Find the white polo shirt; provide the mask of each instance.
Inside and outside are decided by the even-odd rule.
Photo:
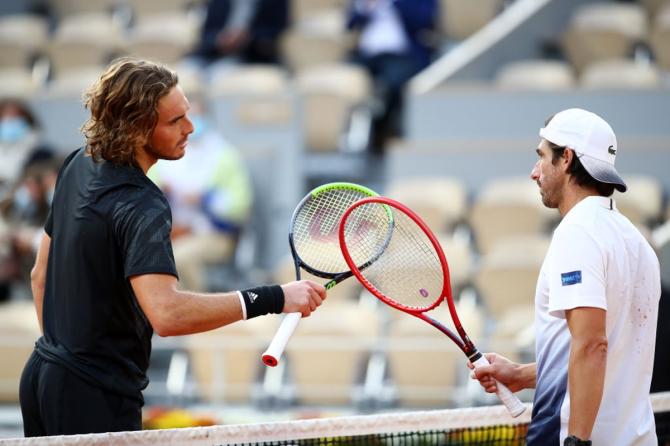
[[[565,318],[565,311],[578,307],[594,307],[606,310],[606,330],[608,349],[604,392],[591,438],[594,446],[617,445],[657,445],[654,418],[649,396],[653,364],[658,306],[661,292],[659,262],[652,248],[633,224],[616,210],[614,200],[606,197],[592,196],[584,199],[571,209],[556,229],[540,272],[536,291],[535,314],[537,381],[532,421],[528,436],[530,445],[562,444],[567,432],[570,404],[567,383],[570,343],[570,335]]]

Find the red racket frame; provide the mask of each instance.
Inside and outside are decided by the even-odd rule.
[[[392,307],[428,322],[449,337],[465,354],[472,361],[476,360],[480,354],[463,328],[455,308],[451,286],[448,262],[436,236],[420,217],[405,205],[386,197],[370,197],[359,200],[349,207],[341,217],[338,233],[341,250],[347,264],[352,272],[363,285],[376,297]],[[414,221],[423,231],[429,239],[437,254],[443,271],[444,282],[441,294],[430,306],[419,310],[403,305],[388,298],[377,290],[363,275],[355,264],[346,246],[345,233],[344,229],[346,220],[355,209],[368,203],[378,203],[398,209]],[[454,326],[458,333],[458,335],[438,321],[424,314],[440,305],[442,300],[446,300]]]

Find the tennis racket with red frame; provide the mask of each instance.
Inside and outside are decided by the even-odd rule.
[[[474,366],[479,367],[490,363],[477,349],[463,328],[456,311],[451,289],[449,269],[443,250],[429,227],[410,209],[397,201],[384,197],[362,198],[347,209],[341,219],[338,233],[340,246],[344,259],[352,272],[367,290],[387,305],[428,322],[447,336],[459,347]],[[519,416],[525,409],[525,405],[503,384],[497,383],[497,395],[513,417]],[[456,333],[425,313],[447,302]],[[362,269],[357,267],[363,259],[370,258],[371,253],[380,253],[375,262]],[[390,233],[390,239],[384,240],[378,235]],[[379,243],[385,243],[384,249],[380,250]]]
[[[338,240],[338,226],[342,215],[350,205],[362,198],[377,195],[374,191],[360,185],[344,182],[335,182],[322,185],[312,190],[303,198],[294,211],[289,228],[289,244],[295,267],[296,281],[301,279],[301,268],[315,276],[330,280],[323,285],[328,290],[344,280],[353,276],[342,256]],[[273,367],[277,365],[289,340],[301,319],[301,313],[292,313],[285,316],[266,351],[261,356],[265,365]],[[375,261],[373,256],[364,263]],[[364,269],[365,264],[359,266]]]

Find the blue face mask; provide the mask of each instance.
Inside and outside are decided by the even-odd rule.
[[[191,139],[195,139],[202,135],[207,128],[208,125],[206,120],[201,116],[194,115],[196,116],[189,117],[192,123],[194,128],[193,132],[190,136]]]
[[[26,119],[19,117],[13,117],[0,120],[0,142],[11,143],[17,142],[24,138],[30,131],[30,127]]]

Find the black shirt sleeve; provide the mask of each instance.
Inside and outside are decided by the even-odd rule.
[[[151,190],[147,190],[145,194],[135,195],[133,200],[124,203],[119,201],[113,213],[114,232],[123,254],[124,272],[126,278],[137,275],[152,273],[167,273],[177,277],[177,273],[170,239],[171,227],[171,214],[169,206],[164,197]]]

